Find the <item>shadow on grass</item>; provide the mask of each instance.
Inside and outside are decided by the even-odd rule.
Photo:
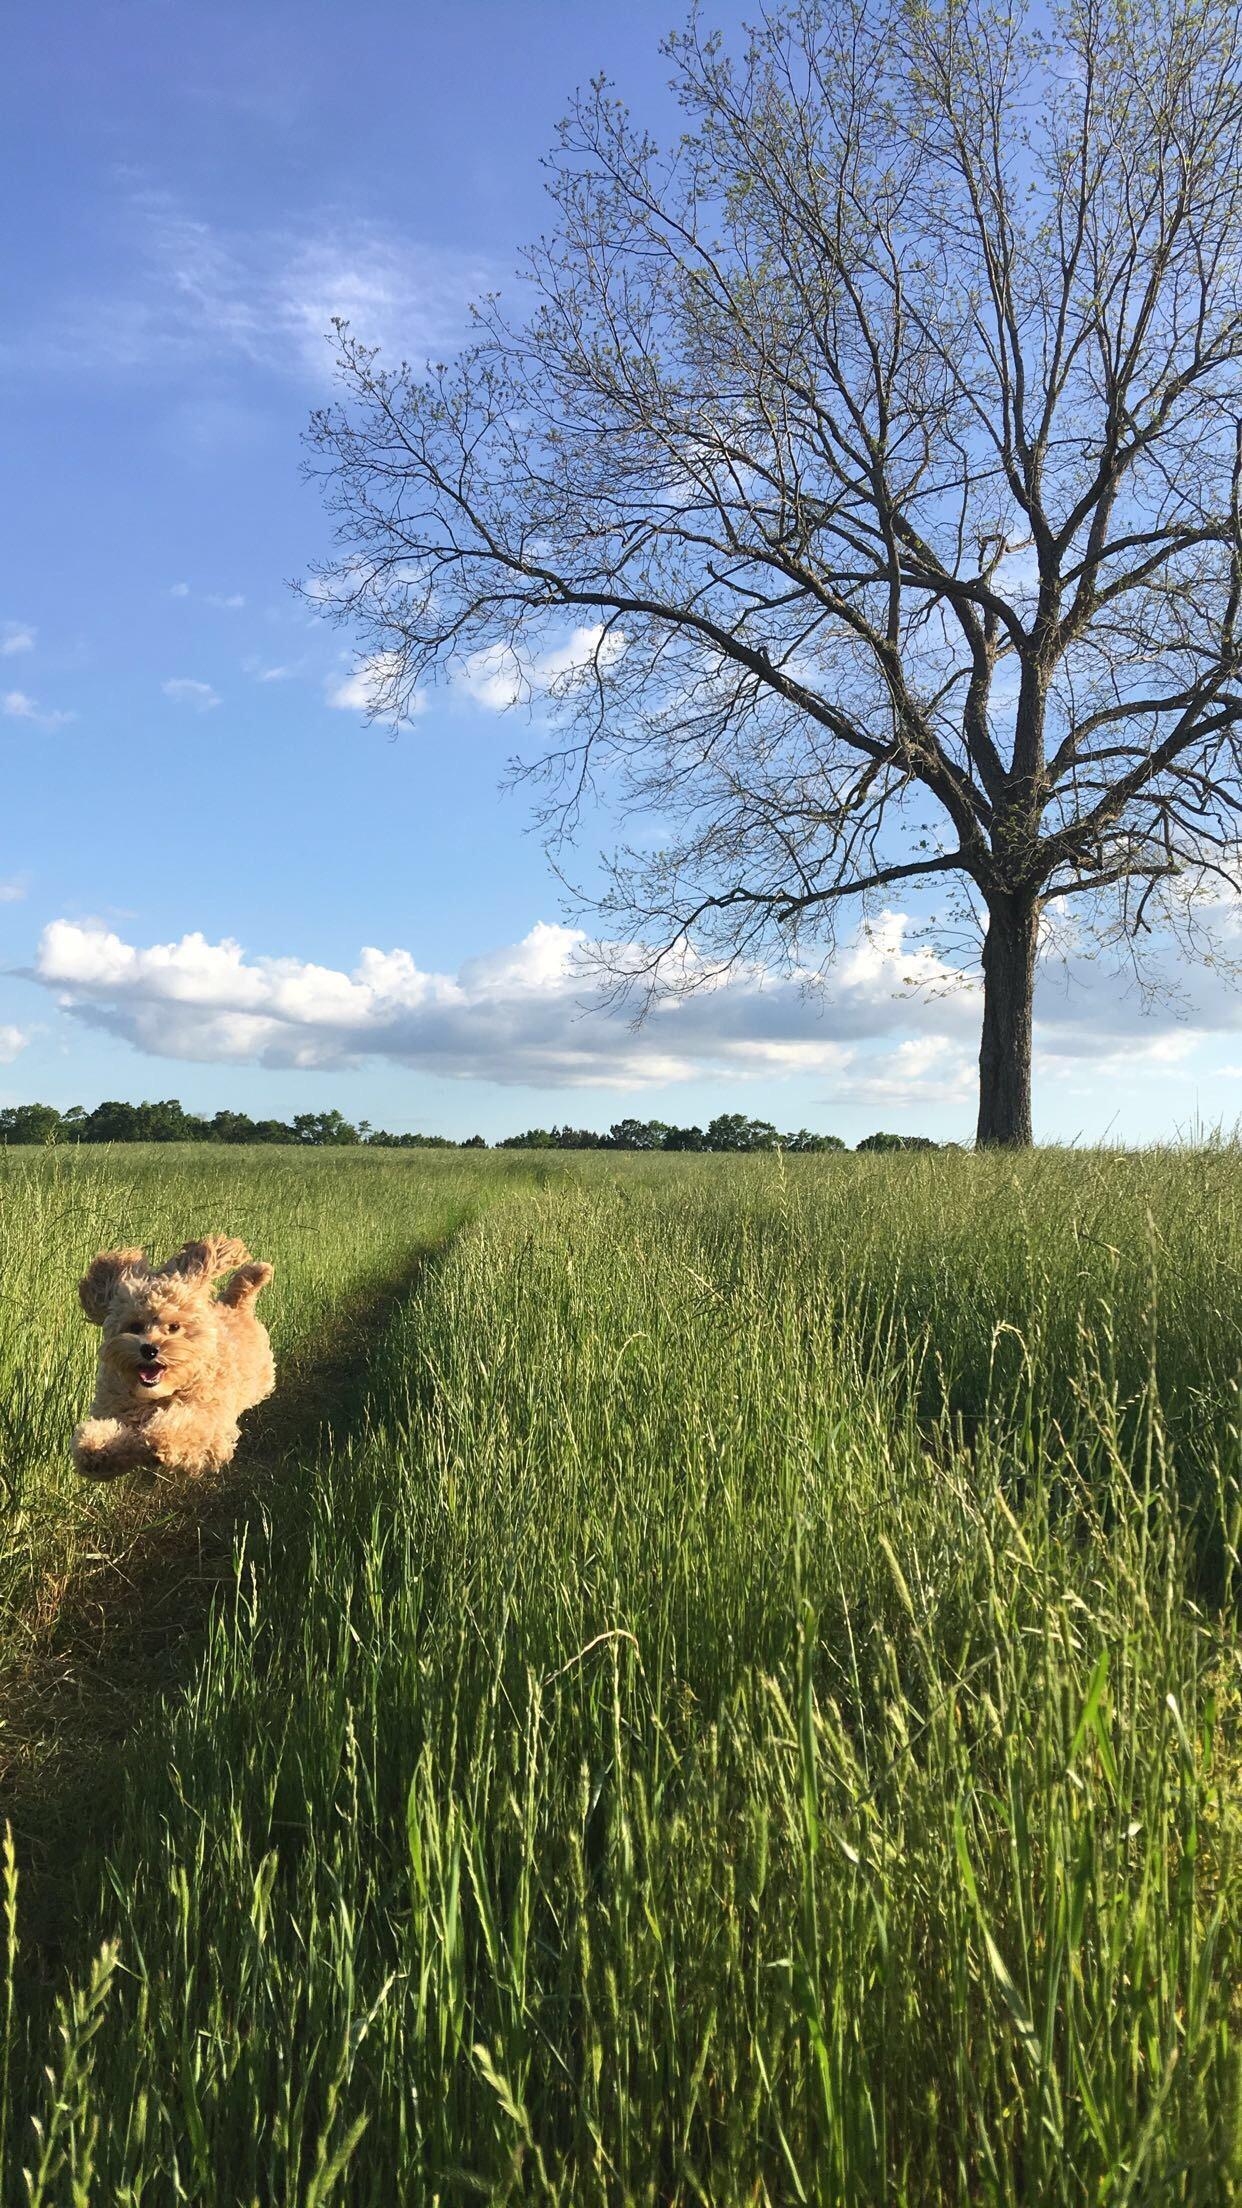
[[[131,1788],[143,1783],[137,1752],[154,1707],[188,1681],[201,1652],[215,1606],[235,1595],[238,1551],[251,1524],[264,1517],[279,1529],[282,1560],[293,1571],[309,1518],[307,1478],[326,1449],[355,1430],[366,1415],[372,1354],[380,1336],[464,1223],[459,1220],[444,1238],[419,1246],[399,1274],[375,1285],[300,1352],[283,1361],[276,1394],[247,1419],[234,1463],[210,1479],[118,1484],[116,1509],[64,1577],[43,1589],[28,1652],[0,1688],[0,1818],[12,1826],[20,1883],[21,1956],[18,1973],[30,1993],[51,1986],[76,1959],[74,1931],[82,1922],[86,1879],[107,1848]]]

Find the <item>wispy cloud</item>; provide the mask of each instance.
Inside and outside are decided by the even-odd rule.
[[[22,900],[26,894],[26,883],[19,878],[14,877],[7,880],[0,880],[0,903],[14,903]]]
[[[497,270],[483,259],[401,237],[391,229],[325,212],[297,228],[225,229],[197,217],[169,194],[147,193],[133,197],[126,208],[133,246],[129,282],[114,296],[64,301],[50,325],[0,350],[7,363],[150,374],[230,356],[305,382],[324,383],[331,375],[331,351],[326,339],[335,317],[343,317],[369,342],[416,363],[454,351],[469,335],[469,302],[496,286]]]
[[[0,1025],[0,1063],[11,1063],[26,1045],[28,1038],[23,1030],[13,1025]]]
[[[220,696],[209,683],[191,678],[174,678],[164,682],[162,686],[164,695],[177,704],[189,707],[199,712],[205,712],[217,708],[222,702]]]
[[[33,650],[36,631],[29,625],[10,620],[0,623],[0,656],[14,656]]]
[[[48,730],[53,730],[68,724],[77,717],[72,711],[41,706],[33,697],[18,688],[4,694],[0,701],[0,710],[8,718],[27,722]]]
[[[228,593],[216,592],[195,592],[187,582],[181,581],[170,586],[168,596],[181,601],[195,600],[216,610],[241,610],[247,602],[244,594],[237,592]]]
[[[926,1035],[907,1039],[893,1049],[856,1062],[849,1074],[824,1101],[834,1106],[865,1105],[896,1112],[947,1105],[960,1106],[966,1115],[975,1101],[977,1081],[977,1054],[968,1040],[943,1035]]]

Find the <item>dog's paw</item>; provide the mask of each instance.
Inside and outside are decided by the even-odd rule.
[[[118,1419],[87,1419],[75,1429],[71,1444],[74,1467],[82,1477],[98,1480],[111,1479],[133,1470],[137,1465],[150,1461],[144,1446],[132,1429]]]

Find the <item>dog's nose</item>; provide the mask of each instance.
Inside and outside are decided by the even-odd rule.
[[[154,1361],[158,1356],[158,1346],[150,1342],[144,1342],[141,1346],[140,1354],[144,1362]]]

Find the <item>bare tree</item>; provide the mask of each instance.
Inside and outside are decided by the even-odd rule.
[[[486,302],[471,347],[449,368],[390,368],[342,326],[343,401],[314,417],[310,440],[337,522],[340,555],[318,584],[371,652],[383,710],[400,716],[417,685],[464,664],[550,691],[556,746],[540,760],[552,824],[571,832],[586,788],[658,821],[662,845],[616,857],[601,908],[628,980],[679,990],[736,958],[832,956],[835,912],[954,876],[984,925],[979,1142],[1030,1142],[1033,985],[1039,937],[1057,903],[1128,939],[1238,875],[1242,429],[1242,82],[1237,0],[1073,0],[1052,21],[977,0],[798,0],[763,20],[738,56],[692,22],[668,44],[687,132],[663,154],[600,82],[575,101],[550,168],[556,226],[526,259],[532,294],[518,323]],[[573,620],[580,654],[555,654]]]

